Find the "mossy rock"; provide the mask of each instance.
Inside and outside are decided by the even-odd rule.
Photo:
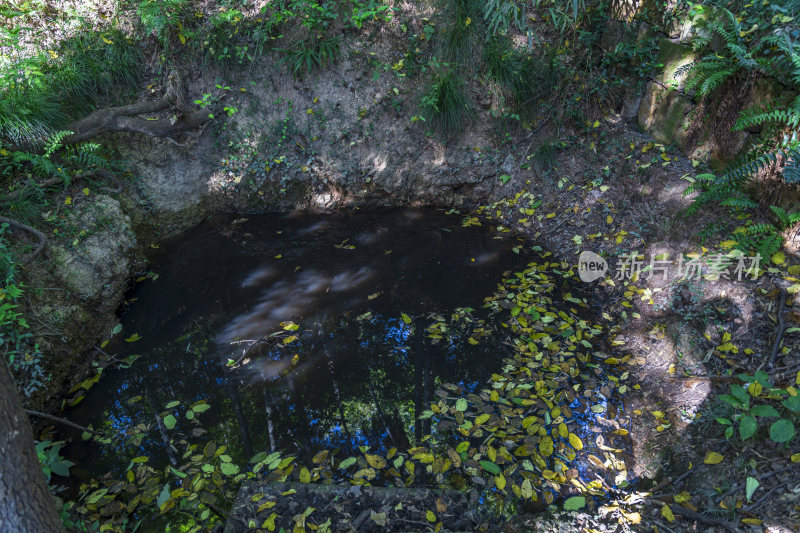
[[[686,148],[686,129],[688,125],[688,115],[693,106],[692,102],[676,91],[667,89],[654,82],[648,84],[646,92],[640,104],[638,118],[640,127],[649,132],[657,142],[677,145],[681,150]]]
[[[669,87],[679,89],[683,89],[687,78],[686,74],[678,77],[675,76],[677,70],[695,61],[696,55],[689,46],[682,44],[673,42],[669,39],[665,38],[660,38],[658,42],[659,51],[658,54],[658,61],[663,65],[662,70],[656,77],[656,80]]]

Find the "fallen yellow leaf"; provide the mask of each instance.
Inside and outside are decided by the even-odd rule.
[[[725,459],[722,455],[716,452],[708,452],[704,460],[704,464],[710,464],[712,465],[721,463]]]

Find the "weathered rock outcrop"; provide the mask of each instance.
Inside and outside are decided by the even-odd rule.
[[[99,195],[93,198],[76,199],[64,221],[62,231],[69,235],[68,240],[51,243],[47,250],[50,260],[33,265],[26,274],[30,300],[31,327],[39,347],[46,357],[43,363],[45,372],[52,375],[53,392],[82,375],[74,369],[83,367],[88,363],[83,356],[97,343],[99,337],[110,332],[117,320],[115,313],[124,293],[136,259],[136,238],[131,227],[130,218],[122,210],[118,201],[106,195]],[[32,402],[37,405],[46,399],[35,395]]]

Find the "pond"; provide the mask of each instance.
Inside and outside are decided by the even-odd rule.
[[[495,339],[471,345],[457,326],[435,342],[424,329],[440,318],[467,325],[480,316],[484,298],[492,294],[506,269],[523,267],[532,256],[531,245],[485,227],[463,227],[461,216],[436,210],[352,210],[331,215],[217,216],[151,252],[151,274],[134,288],[121,318],[122,330],[103,349],[118,360],[139,355],[129,368],[109,367],[95,386],[65,416],[108,434],[134,436],[109,447],[83,441],[66,452],[76,464],[72,473],[88,478],[108,471],[120,476],[134,457],[148,456],[153,464],[177,463],[181,456],[169,440],[177,437],[228,444],[229,455],[242,464],[258,451],[279,449],[307,457],[322,448],[408,448],[427,428],[415,422],[414,413],[426,409],[441,382],[456,383],[469,392],[485,382],[509,351]]]

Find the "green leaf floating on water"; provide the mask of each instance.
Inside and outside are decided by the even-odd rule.
[[[494,475],[498,475],[501,471],[499,466],[493,462],[485,460],[479,462],[481,467],[488,472]]]
[[[175,426],[177,421],[175,417],[172,415],[167,415],[163,420],[165,426],[169,429],[173,429]]]
[[[571,511],[575,511],[580,509],[584,507],[586,503],[586,500],[584,496],[575,496],[567,499],[564,503],[564,510]]]
[[[356,463],[356,459],[355,457],[351,457],[342,461],[339,466],[339,469],[344,469],[349,467]]]
[[[129,337],[124,340],[127,342],[133,342],[137,341],[141,339],[141,336],[137,333],[135,333]]]
[[[201,403],[192,407],[192,411],[196,413],[202,413],[210,409],[211,407],[210,405],[205,403]]]
[[[413,321],[412,320],[406,313],[401,313],[401,317],[404,323],[409,324]]]
[[[466,411],[468,407],[468,403],[466,399],[462,398],[459,398],[456,403],[456,408],[457,410],[462,412]]]

